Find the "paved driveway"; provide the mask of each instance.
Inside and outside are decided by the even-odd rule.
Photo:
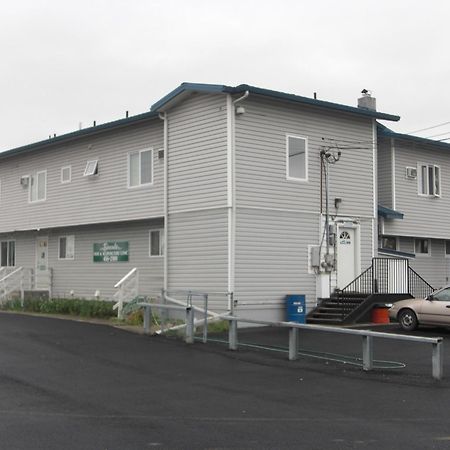
[[[393,345],[383,340],[376,346],[376,356],[408,361],[407,369],[364,373],[352,366],[308,358],[289,363],[284,354],[243,348],[237,352],[230,352],[221,344],[198,344],[188,346],[177,340],[137,335],[109,327],[62,320],[0,313],[0,449],[71,449],[94,450],[166,448],[171,449],[272,449],[293,448],[316,449],[441,449],[450,448],[449,381],[436,382],[431,379],[431,348],[402,343]],[[359,340],[304,333],[301,346],[351,354],[359,351]],[[281,345],[287,342],[286,332],[253,330],[239,333],[242,341]],[[431,330],[428,335],[445,334],[447,341],[448,333]],[[450,380],[450,367],[445,369]],[[445,358],[450,358],[449,347]]]

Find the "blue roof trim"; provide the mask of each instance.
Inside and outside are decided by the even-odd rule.
[[[378,205],[378,215],[385,218],[390,219],[402,219],[404,218],[404,214],[400,212],[394,210],[390,208],[385,207],[381,205]]]
[[[395,132],[383,125],[378,123],[377,126],[379,134],[382,136],[389,138],[408,140],[420,143],[426,145],[431,145],[439,147],[443,149],[450,150],[450,143],[447,143],[425,138]]]
[[[190,91],[194,92],[219,93],[227,92],[224,90],[228,87],[223,85],[207,84],[195,83],[183,82],[182,84],[155,103],[151,107],[151,111],[155,111],[157,110],[180,94],[184,92]]]
[[[235,87],[222,85],[189,83],[185,82],[154,104],[152,105],[151,110],[154,111],[159,109],[182,93],[187,92],[225,93],[234,94],[239,94],[248,91],[254,94],[299,103],[347,112],[364,116],[384,120],[397,121],[401,118],[396,115],[387,114],[371,110],[334,103],[286,93],[257,87],[245,84],[242,84]]]
[[[380,253],[393,256],[410,258],[414,258],[417,256],[413,253],[404,252],[390,249],[379,248],[378,251],[378,253]]]
[[[158,112],[152,111],[121,119],[68,133],[34,143],[0,152],[0,159],[2,159],[24,153],[26,153],[54,144],[90,135],[135,123],[146,120],[156,118],[158,117]]]

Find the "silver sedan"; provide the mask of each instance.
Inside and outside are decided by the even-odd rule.
[[[434,292],[424,299],[409,299],[396,302],[389,310],[390,319],[398,321],[403,329],[407,331],[411,331],[417,328],[420,324],[431,325],[450,326],[450,285]]]

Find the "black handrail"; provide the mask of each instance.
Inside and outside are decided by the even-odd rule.
[[[409,260],[401,258],[383,258],[377,257],[372,259],[372,264],[363,272],[351,282],[341,289],[337,289],[335,292],[342,316],[342,321],[352,311],[357,303],[356,299],[373,294],[408,294],[414,297],[424,298],[433,292],[434,288],[413,269],[409,266]]]

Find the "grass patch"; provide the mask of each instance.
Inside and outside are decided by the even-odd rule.
[[[117,315],[113,308],[113,302],[105,301],[78,299],[63,299],[56,298],[48,300],[34,299],[26,299],[22,307],[21,300],[10,300],[2,305],[0,309],[12,311],[21,311],[37,313],[70,315],[82,317],[108,319]]]

